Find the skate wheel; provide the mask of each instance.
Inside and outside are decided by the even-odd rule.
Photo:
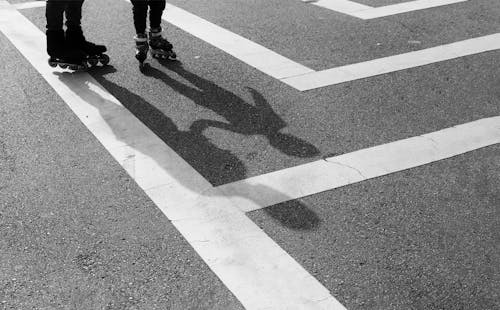
[[[97,65],[99,61],[98,59],[94,58],[89,58],[88,61],[89,65],[92,67]]]
[[[110,60],[110,57],[108,55],[104,54],[102,54],[100,59],[99,60],[101,64],[105,66],[105,65],[109,64]]]
[[[63,69],[67,69],[68,67],[68,65],[66,64],[59,64],[59,67]]]
[[[50,61],[48,61],[49,66],[53,68],[57,67],[57,63]]]

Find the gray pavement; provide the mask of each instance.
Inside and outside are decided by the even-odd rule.
[[[175,63],[150,60],[145,72],[140,72],[134,54],[130,3],[115,0],[85,1],[84,26],[88,39],[107,44],[111,61],[110,67],[91,70],[91,75],[141,121],[213,185],[219,185],[422,134],[500,114],[500,66],[498,50],[300,93],[178,28],[164,23],[165,29],[181,60]],[[172,224],[99,143],[44,80],[0,32],[1,79],[0,88],[0,309],[244,309],[236,296],[219,280]],[[449,159],[252,212],[247,215],[337,298],[348,309],[500,309],[500,147],[496,145]],[[500,5],[492,1],[480,0],[365,21],[298,1],[175,1],[171,3],[309,67],[318,70],[417,50],[498,32],[500,28]],[[40,29],[45,29],[44,7],[21,11]],[[359,1],[375,7],[404,1]]]

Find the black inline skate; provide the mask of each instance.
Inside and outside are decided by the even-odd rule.
[[[162,37],[162,27],[158,28],[152,28],[149,34],[149,45],[151,49],[151,54],[153,58],[175,60],[177,56],[173,49],[173,45],[168,41]]]
[[[87,57],[87,62],[91,67],[96,66],[99,62],[104,66],[109,64],[110,59],[108,55],[104,54],[108,49],[103,45],[99,45],[86,40],[81,29],[72,30],[68,29],[66,32],[66,43],[69,45],[79,49],[86,53]]]
[[[71,47],[66,44],[64,36],[64,32],[62,31],[47,31],[47,52],[49,56],[48,63],[50,66],[54,68],[58,66],[64,69],[68,68],[75,71],[88,69],[87,60],[87,55],[83,51],[76,48]]]
[[[148,39],[146,35],[147,34],[138,34],[134,37],[136,52],[135,57],[140,63],[140,67],[143,68],[144,64],[144,62],[147,58],[147,56],[149,49]]]

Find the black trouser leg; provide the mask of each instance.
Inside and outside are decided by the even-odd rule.
[[[63,14],[66,7],[67,3],[66,1],[54,0],[46,0],[46,9],[45,13],[46,17],[46,29],[49,31],[53,31],[62,30],[63,26],[63,20],[64,16]]]
[[[64,47],[65,42],[64,37],[63,23],[64,17],[64,12],[66,8],[67,2],[59,0],[46,0],[46,9],[45,13],[46,17],[46,33],[47,53],[52,57],[56,57],[62,54]]]
[[[86,41],[81,27],[82,11],[83,0],[67,0],[67,5],[65,13],[66,19],[66,42],[70,47],[79,49],[83,49]]]
[[[146,31],[146,22],[147,18],[148,4],[146,0],[133,0],[131,1],[133,6],[132,10],[133,12],[133,17],[135,29],[137,34],[144,34]]]
[[[166,5],[166,1],[164,0],[149,0],[150,14],[149,19],[150,17],[150,28],[153,29],[160,29],[161,26],[162,14],[164,10]]]
[[[66,26],[68,31],[82,32],[81,31],[82,7],[84,0],[68,0],[67,3],[65,14],[66,18]]]

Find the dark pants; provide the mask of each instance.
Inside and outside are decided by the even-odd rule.
[[[46,11],[47,31],[59,31],[63,29],[64,15],[66,18],[66,26],[68,30],[73,31],[81,31],[82,7],[84,0],[47,0],[46,7]]]
[[[147,18],[148,6],[149,8],[149,14],[150,28],[152,29],[156,28],[157,29],[161,27],[161,20],[162,14],[165,8],[166,2],[165,0],[131,0],[133,7],[133,16],[135,29],[137,34],[141,34],[145,33],[147,24]]]
[[[57,57],[61,56],[68,44],[73,44],[75,42],[84,40],[81,25],[83,0],[46,0],[46,29],[47,51],[50,56]],[[66,33],[63,28],[64,21],[64,17],[66,17]],[[73,43],[68,42],[71,37],[73,42]]]

